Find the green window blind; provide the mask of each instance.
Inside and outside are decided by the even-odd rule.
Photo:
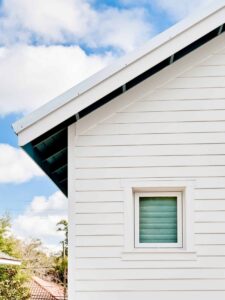
[[[139,206],[139,237],[140,243],[177,243],[177,197],[140,197],[139,200],[140,201]]]

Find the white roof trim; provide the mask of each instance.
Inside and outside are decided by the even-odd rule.
[[[21,265],[21,261],[20,260],[10,256],[9,255],[2,252],[0,252],[0,265]]]
[[[21,262],[20,261],[5,259],[1,259],[0,257],[0,265],[17,265],[17,266],[21,265]]]
[[[163,60],[219,26],[224,23],[225,7],[225,1],[223,0],[197,14],[194,14],[157,36],[140,49],[120,59],[115,63],[92,76],[51,101],[27,116],[13,124],[13,128],[20,138],[20,145],[24,145],[31,141],[80,111],[130,80],[134,78]],[[141,64],[140,61],[148,59],[148,65],[146,65],[146,61]],[[90,98],[90,93],[94,96]],[[185,33],[185,36],[181,38]]]

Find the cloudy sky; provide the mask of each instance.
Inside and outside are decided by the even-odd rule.
[[[66,217],[67,201],[54,185],[40,170],[17,146],[17,139],[10,126],[13,122],[56,96],[114,61],[119,57],[141,46],[155,35],[176,23],[195,10],[216,2],[215,0],[90,0],[0,0],[0,216],[9,211],[13,220],[13,230],[15,234],[23,238],[41,238],[46,246],[54,250],[61,237],[56,231],[56,223],[61,219]]]

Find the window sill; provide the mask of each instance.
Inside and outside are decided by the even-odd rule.
[[[194,261],[198,258],[195,251],[186,250],[182,248],[164,248],[156,249],[158,248],[146,249],[138,249],[136,248],[130,251],[123,251],[122,254],[122,260],[151,260],[178,261]]]

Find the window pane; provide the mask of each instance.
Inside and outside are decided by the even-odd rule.
[[[140,232],[139,235],[140,243],[177,243],[177,197],[140,197],[139,216],[139,228]]]

